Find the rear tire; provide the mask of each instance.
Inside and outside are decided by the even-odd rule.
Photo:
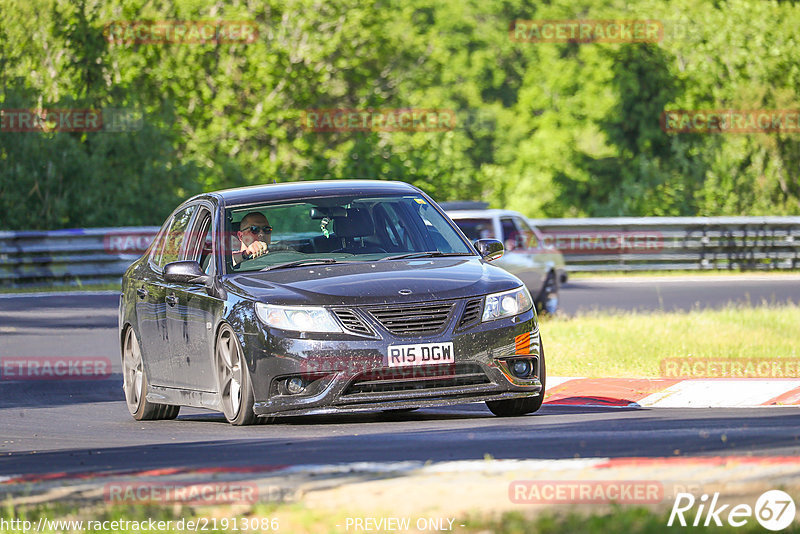
[[[539,345],[540,363],[540,379],[542,386],[540,393],[537,397],[528,397],[516,399],[490,401],[486,401],[487,406],[494,415],[501,417],[511,417],[524,415],[536,412],[541,408],[545,394],[546,372],[546,367],[543,346],[540,339]]]
[[[152,403],[145,398],[148,387],[147,377],[144,369],[140,346],[132,327],[129,327],[126,331],[122,349],[123,388],[129,412],[137,420],[167,420],[176,418],[180,410],[180,406]]]
[[[218,389],[223,413],[230,424],[236,426],[243,426],[268,422],[270,418],[260,418],[253,412],[254,402],[254,396],[249,371],[237,338],[232,328],[227,324],[223,324],[218,333],[215,348],[215,360]]]
[[[559,283],[558,278],[554,272],[550,271],[547,276],[545,283],[535,301],[537,313],[542,314],[554,314],[558,311],[559,295]]]

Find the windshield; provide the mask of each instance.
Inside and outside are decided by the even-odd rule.
[[[224,235],[230,236],[230,248],[226,254],[227,272],[245,272],[276,268],[339,262],[389,260],[405,254],[456,255],[470,255],[475,254],[444,217],[420,195],[374,197],[331,197],[230,208],[226,210],[227,231]]]

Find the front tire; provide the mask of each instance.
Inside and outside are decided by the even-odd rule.
[[[144,370],[140,346],[133,329],[129,327],[126,332],[122,349],[123,388],[128,409],[135,420],[167,420],[176,418],[180,410],[180,406],[152,403],[146,399],[146,395],[148,383],[146,374]]]
[[[228,324],[223,324],[218,333],[215,347],[217,381],[222,410],[228,422],[235,426],[245,426],[267,421],[265,419],[260,421],[253,411],[254,403],[254,396],[249,371],[237,338],[233,330]]]
[[[539,345],[540,363],[540,379],[542,386],[540,393],[537,397],[528,397],[517,399],[486,401],[487,406],[494,415],[501,417],[511,417],[524,415],[536,412],[541,408],[545,396],[546,368],[543,346],[540,339]]]

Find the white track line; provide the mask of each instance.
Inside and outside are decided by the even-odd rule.
[[[652,394],[638,401],[642,407],[698,407],[702,408],[743,407],[750,407],[759,406],[772,399],[788,391],[800,387],[800,380],[774,380],[743,379],[739,380],[683,380],[661,391]]]

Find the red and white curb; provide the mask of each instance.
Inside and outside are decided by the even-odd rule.
[[[755,379],[751,378],[735,379],[599,378],[548,377],[545,404],[552,405],[615,407],[687,407],[712,408],[774,406],[800,406],[800,379]]]

